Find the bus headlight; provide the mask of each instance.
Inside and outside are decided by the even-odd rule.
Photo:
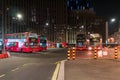
[[[88,47],[88,50],[92,50],[92,47]]]

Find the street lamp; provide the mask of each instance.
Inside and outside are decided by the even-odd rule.
[[[44,25],[48,26],[50,24],[48,22]]]
[[[18,19],[22,19],[23,18],[22,14],[18,13],[17,16]]]
[[[5,29],[6,17],[6,12],[5,8],[6,10],[5,0],[2,0],[2,35],[3,47],[2,45],[3,50],[2,48],[2,53],[5,53],[5,43],[4,45],[5,42],[5,38],[4,40],[5,36]]]
[[[106,30],[106,45],[108,42],[108,22],[107,20],[105,24]],[[116,21],[115,17],[114,19],[113,17],[110,21],[111,23],[112,21],[112,23]]]
[[[112,17],[111,22],[115,22],[116,20],[117,19],[113,18]]]

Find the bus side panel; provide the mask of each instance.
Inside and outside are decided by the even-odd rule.
[[[19,52],[19,50],[20,50],[18,46],[18,42],[13,42],[13,46],[11,46],[11,51],[15,52]]]
[[[32,52],[32,48],[28,47],[23,47],[22,50],[22,52],[28,52],[26,53]]]
[[[34,47],[32,51],[33,52],[39,52],[39,45],[38,47]]]

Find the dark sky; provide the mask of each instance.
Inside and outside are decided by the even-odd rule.
[[[111,17],[120,18],[120,0],[94,0],[94,8],[97,15],[102,16],[108,19],[113,18]],[[120,19],[119,18],[119,20],[120,20]]]
[[[98,16],[101,16],[105,18],[109,23],[108,27],[109,25],[109,34],[112,34],[116,31],[118,31],[118,21],[120,21],[120,0],[93,0],[94,2],[94,10]],[[113,18],[117,19],[116,20],[116,22],[112,23],[110,23],[110,19]]]

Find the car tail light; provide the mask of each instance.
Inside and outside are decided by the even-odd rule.
[[[96,48],[99,50],[102,48],[100,47]]]

